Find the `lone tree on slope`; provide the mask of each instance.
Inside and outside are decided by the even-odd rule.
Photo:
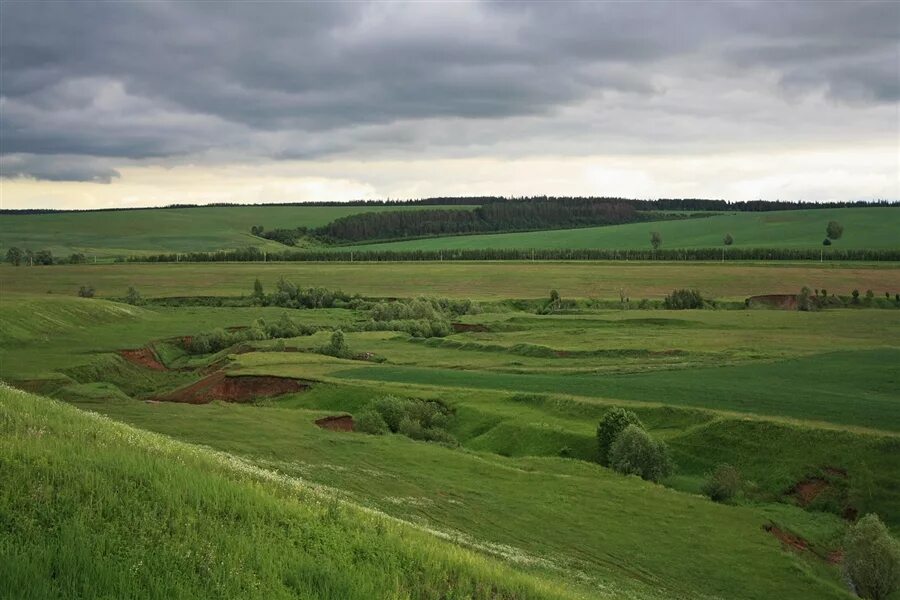
[[[841,238],[844,228],[839,222],[831,220],[827,225],[826,230],[827,238],[834,240]]]

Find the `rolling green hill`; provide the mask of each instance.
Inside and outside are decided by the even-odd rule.
[[[57,402],[0,386],[0,551],[0,596],[7,598],[310,598],[341,600],[383,598],[573,598],[557,584],[513,571],[498,560],[467,550],[422,531],[340,501],[325,489],[267,471],[235,458],[129,427]]]
[[[231,206],[225,207],[169,208],[120,211],[95,211],[36,214],[0,214],[0,252],[11,246],[27,247],[33,250],[50,249],[56,256],[79,252],[98,257],[175,252],[210,251],[253,246],[269,250],[284,250],[286,246],[249,234],[250,226],[261,225],[268,229],[322,226],[340,217],[368,211],[419,210],[433,206]]]
[[[871,208],[850,208],[763,212],[728,213],[710,217],[563,230],[444,237],[354,246],[355,249],[429,250],[476,249],[555,249],[578,248],[627,249],[649,248],[650,231],[661,232],[663,248],[694,248],[721,247],[724,235],[730,233],[734,239],[734,247],[805,248],[822,248],[826,225],[832,219],[844,225],[844,236],[833,244],[833,248],[895,248],[900,246],[900,209],[885,207]]]
[[[35,250],[49,249],[58,257],[80,251],[90,259],[120,256],[234,249],[252,246],[272,252],[291,248],[276,242],[251,235],[248,231],[253,224],[273,228],[319,227],[341,217],[369,211],[420,210],[443,208],[466,210],[469,206],[265,206],[170,208],[124,211],[96,211],[38,214],[0,214],[0,255],[11,245]],[[434,237],[403,241],[353,245],[354,250],[562,249],[570,248],[648,249],[650,231],[662,233],[662,248],[696,248],[721,247],[724,234],[731,233],[736,248],[764,247],[775,248],[821,248],[827,221],[836,220],[844,225],[844,236],[831,247],[835,249],[896,248],[900,243],[900,208],[850,208],[718,214],[714,216],[588,228],[511,233]],[[307,246],[322,248],[317,242],[306,240]]]

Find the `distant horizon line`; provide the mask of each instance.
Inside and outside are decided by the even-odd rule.
[[[900,206],[900,200],[877,199],[865,200],[830,201],[800,200],[744,200],[736,201],[717,198],[631,198],[615,196],[550,196],[546,195],[524,196],[486,196],[445,196],[399,199],[362,199],[322,201],[268,202],[213,202],[201,204],[191,203],[176,203],[160,205],[120,207],[80,208],[57,209],[53,208],[0,208],[0,214],[44,214],[188,209],[213,208],[309,206],[328,207],[351,206],[406,206],[411,205],[434,206],[480,204],[492,202],[505,202],[546,200],[550,201],[575,200],[618,201],[648,203],[671,202],[705,202],[735,207],[751,205],[771,205],[776,211],[779,207],[805,205],[816,208],[891,207]]]

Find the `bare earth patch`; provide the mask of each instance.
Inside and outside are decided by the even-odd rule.
[[[158,400],[196,404],[203,404],[216,400],[239,403],[296,392],[303,391],[309,388],[309,382],[296,379],[270,376],[243,375],[227,376],[222,372],[216,372],[190,385],[175,390],[157,398]]]
[[[158,360],[152,350],[148,347],[136,349],[127,349],[119,351],[119,355],[129,362],[152,370],[161,371],[169,370],[168,368]]]
[[[315,421],[315,424],[321,428],[334,431],[347,432],[352,432],[354,429],[354,423],[352,417],[348,415],[339,415],[321,418]]]

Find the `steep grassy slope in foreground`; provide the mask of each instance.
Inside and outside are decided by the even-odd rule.
[[[390,520],[343,505],[295,480],[262,471],[230,457],[134,429],[53,401],[0,386],[0,598],[335,598],[567,598],[560,588],[514,571],[500,563]]]
[[[827,223],[832,219],[844,224],[844,235],[831,247],[837,249],[876,248],[895,248],[900,242],[900,208],[850,208],[763,212],[731,213],[711,217],[562,230],[443,237],[354,246],[358,249],[387,250],[443,250],[466,249],[562,249],[569,248],[648,249],[650,245],[650,231],[661,232],[664,248],[698,248],[721,247],[725,233],[732,233],[735,248],[765,247],[770,248],[821,248]]]

